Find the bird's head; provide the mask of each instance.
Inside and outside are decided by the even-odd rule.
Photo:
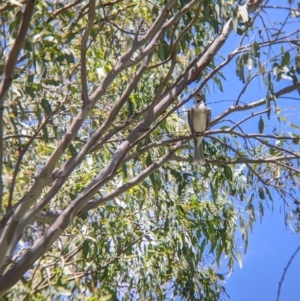
[[[194,98],[195,98],[196,103],[199,103],[203,101],[203,97],[202,93],[198,92],[195,96]]]

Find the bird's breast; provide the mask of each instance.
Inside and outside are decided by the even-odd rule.
[[[193,118],[193,127],[195,132],[202,132],[206,130],[206,124],[207,116],[206,112],[198,112],[194,111]]]

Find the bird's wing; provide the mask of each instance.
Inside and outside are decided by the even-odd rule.
[[[193,123],[193,115],[194,111],[192,107],[188,112],[188,121],[191,133],[194,134]]]
[[[211,119],[211,109],[210,108],[206,108],[207,115],[206,128],[207,130],[210,121]]]

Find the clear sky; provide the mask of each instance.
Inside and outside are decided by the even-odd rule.
[[[275,206],[274,211],[267,210],[265,216],[262,221],[262,224],[256,223],[253,233],[250,237],[248,250],[243,259],[243,267],[241,270],[236,263],[234,271],[231,276],[227,279],[226,289],[231,301],[276,301],[277,297],[278,285],[287,264],[293,254],[300,245],[300,238],[298,234],[293,234],[290,229],[285,227],[283,215],[279,213],[279,205]],[[287,272],[281,290],[280,301],[300,301],[300,251],[294,259]],[[277,199],[274,203],[278,205],[281,201]]]
[[[273,209],[268,209],[265,205],[265,215],[262,219],[262,223],[257,219],[252,233],[249,237],[249,244],[247,253],[243,256],[243,266],[241,270],[237,263],[232,274],[226,281],[226,289],[231,301],[276,301],[277,297],[278,285],[287,264],[293,254],[300,245],[300,236],[293,232],[292,229],[285,225],[282,200],[275,198],[274,204],[270,204]],[[212,109],[212,117],[216,117],[219,113],[234,102],[238,96],[243,86],[241,82],[236,78],[235,69],[235,58],[232,63],[224,70],[227,80],[224,84],[224,93],[218,92],[217,88],[213,89],[211,85],[210,94],[205,95],[208,104]],[[294,259],[288,270],[281,288],[280,301],[300,301],[300,251]],[[291,96],[295,99],[283,98],[278,99],[278,104],[282,112],[294,120],[295,124],[300,124],[300,102],[299,95],[296,91],[287,96]],[[245,102],[256,101],[266,96],[266,89],[263,84],[257,81],[250,88],[251,93],[246,93],[243,99]],[[221,53],[227,56],[238,44],[240,37],[233,34],[221,50]],[[277,23],[285,18],[288,11],[273,9],[271,15],[269,15],[271,22]],[[268,5],[288,6],[288,0],[270,0]],[[300,27],[300,23],[299,19],[293,19],[289,26],[289,31],[294,31]],[[282,81],[275,84],[275,91],[292,84],[290,81]],[[249,132],[252,133],[258,131],[257,123],[250,125]],[[265,116],[265,122],[270,124],[274,123],[276,118],[273,111],[273,116],[269,122]],[[226,100],[223,103],[213,104],[222,100]]]

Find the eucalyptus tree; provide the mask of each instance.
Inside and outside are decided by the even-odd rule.
[[[299,29],[290,25],[299,17],[299,9],[289,1],[277,7],[272,1],[249,0],[245,2],[214,0],[165,1],[123,0],[107,1],[89,0],[46,1],[23,0],[2,3],[0,7],[1,84],[0,89],[0,202],[1,206],[0,275],[0,290],[3,300],[13,299],[40,300],[65,296],[79,300],[149,300],[181,299],[188,300],[215,300],[227,298],[223,275],[231,271],[235,260],[242,261],[241,248],[247,249],[249,229],[258,216],[262,217],[266,202],[281,201],[291,222],[297,227],[299,204],[296,188],[299,184],[299,127],[280,110],[280,104],[284,97],[298,95],[299,49]],[[217,116],[219,101],[209,103],[214,115],[206,132],[196,134],[205,137],[204,149],[206,165],[193,166],[193,138],[187,125],[186,112],[194,96],[200,91],[207,101],[213,98],[215,86],[225,93],[231,88],[224,81],[234,73],[242,83],[242,89],[237,91],[234,103],[222,102],[224,109]],[[224,55],[224,45],[230,36],[235,36],[235,48]],[[280,23],[271,18],[274,11],[281,10],[285,17]],[[252,90],[260,84],[262,99],[252,99]],[[224,71],[230,64],[236,68],[228,76]]]

